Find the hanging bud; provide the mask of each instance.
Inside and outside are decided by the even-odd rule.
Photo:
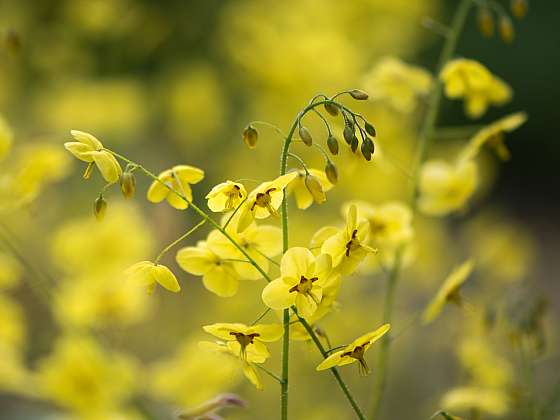
[[[365,130],[370,136],[375,137],[376,137],[376,130],[374,126],[368,122],[366,121],[364,125]]]
[[[304,144],[308,146],[311,146],[313,141],[312,142],[312,137],[309,131],[306,127],[300,125],[299,130],[299,135]]]
[[[352,97],[353,98],[357,100],[367,100],[369,96],[367,93],[361,90],[357,89],[352,89],[354,90],[350,90],[349,93]]]
[[[343,131],[343,136],[346,142],[350,145],[352,142],[352,138],[354,137],[355,129],[354,124],[352,121],[345,119],[345,127]]]
[[[105,215],[107,207],[107,203],[104,198],[103,195],[99,195],[97,199],[95,200],[94,205],[94,214],[96,218],[98,221],[102,221]]]
[[[371,153],[369,148],[369,144],[365,138],[362,142],[361,147],[361,152],[364,157],[367,161],[370,161],[371,159]]]
[[[331,134],[328,137],[327,141],[327,145],[329,150],[333,155],[337,155],[339,151],[339,147],[337,139]]]
[[[324,105],[325,110],[332,116],[334,117],[338,116],[339,112],[338,107],[332,103],[330,102],[326,102]]]
[[[478,24],[480,32],[486,37],[489,38],[493,36],[494,32],[494,19],[492,14],[488,7],[480,7],[478,13]]]
[[[525,17],[528,11],[528,6],[529,8],[528,1],[526,0],[511,0],[511,9],[513,14],[516,18],[521,19]]]
[[[243,134],[243,140],[249,149],[253,149],[256,147],[258,139],[258,131],[251,125],[249,125],[244,129]]]
[[[504,42],[509,43],[513,42],[514,36],[514,30],[513,25],[510,18],[506,15],[502,15],[500,18],[499,26],[500,36]]]
[[[135,176],[132,172],[126,171],[120,176],[120,183],[121,191],[124,197],[128,199],[133,197],[135,192],[136,182]]]
[[[353,137],[351,140],[350,146],[352,151],[353,152],[355,153],[358,147],[359,142],[356,136],[354,134]]]
[[[317,204],[321,204],[326,201],[326,197],[320,182],[319,182],[318,178],[308,173],[305,178],[304,182],[306,187],[311,194],[314,200]]]
[[[329,160],[326,165],[325,169],[325,173],[327,177],[327,178],[331,184],[336,184],[338,180],[338,172],[336,167],[333,162]]]

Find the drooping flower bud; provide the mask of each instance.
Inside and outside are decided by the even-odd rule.
[[[327,141],[327,145],[329,150],[333,155],[337,155],[339,151],[339,147],[337,139],[331,134],[330,136],[329,134]]]
[[[304,182],[306,187],[311,194],[314,200],[317,204],[321,204],[326,201],[326,197],[321,184],[318,179],[318,178],[308,173],[306,174]]]
[[[136,181],[135,177],[133,173],[126,170],[120,177],[120,185],[121,191],[124,197],[128,199],[133,197],[135,192],[136,185]]]
[[[490,10],[486,7],[480,7],[478,14],[478,24],[480,32],[486,37],[489,38],[493,36],[494,30],[494,21],[493,16]]]
[[[105,215],[107,207],[107,203],[104,198],[103,195],[99,195],[97,199],[95,200],[94,205],[94,214],[96,218],[98,221],[102,221]]]
[[[503,41],[507,43],[511,43],[513,41],[514,37],[514,30],[513,25],[510,18],[507,16],[503,15],[500,17],[499,26],[500,36]]]
[[[325,169],[325,173],[327,177],[327,178],[331,184],[336,184],[338,180],[338,172],[336,167],[333,162],[329,160],[326,165]]]
[[[511,9],[513,14],[516,18],[521,19],[525,17],[527,13],[529,5],[527,0],[511,0]]]
[[[258,139],[258,131],[251,125],[249,125],[244,129],[243,134],[243,140],[247,146],[248,148],[253,149],[256,147]]]
[[[364,157],[367,161],[370,161],[371,159],[371,154],[368,141],[365,138],[362,142],[361,147],[361,152]]]
[[[354,152],[355,153],[358,147],[359,142],[356,136],[354,134],[350,144],[352,152]]]
[[[354,90],[350,90],[349,93],[352,97],[353,98],[357,100],[367,100],[369,97],[369,95],[365,92],[361,90],[357,89],[352,89]]]
[[[349,146],[352,142],[352,139],[354,136],[355,131],[354,124],[350,121],[348,119],[345,123],[345,127],[343,131],[343,136],[345,140]]]
[[[330,102],[326,102],[324,105],[325,110],[332,116],[334,117],[338,116],[339,112],[338,107],[332,103]]]
[[[374,126],[370,123],[366,121],[364,125],[365,130],[370,136],[375,137],[376,137],[376,130]]]
[[[311,146],[313,142],[312,137],[308,129],[300,124],[299,131],[299,135],[304,144],[308,146]]]

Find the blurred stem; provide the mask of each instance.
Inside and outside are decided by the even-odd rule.
[[[173,247],[185,239],[189,236],[199,228],[206,223],[207,219],[202,219],[199,223],[189,230],[184,234],[175,240],[167,246],[159,253],[154,262],[157,264],[163,255],[167,252]]]
[[[472,0],[461,0],[453,17],[449,33],[445,40],[437,65],[434,84],[428,100],[428,105],[425,117],[419,133],[418,145],[415,160],[413,164],[411,206],[413,213],[417,211],[418,201],[418,192],[419,176],[421,165],[425,158],[430,141],[433,137],[435,127],[439,113],[443,86],[439,76],[443,68],[452,57],[455,51],[459,37],[462,31],[471,6]],[[386,385],[389,366],[389,357],[391,338],[388,334],[382,339],[378,355],[377,376],[374,384],[373,399],[371,410],[371,419],[375,420],[379,417],[381,405]],[[383,323],[389,323],[392,317],[393,305],[398,278],[401,269],[403,246],[397,252],[388,277],[383,313]]]

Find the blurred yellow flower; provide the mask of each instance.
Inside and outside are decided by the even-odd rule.
[[[342,366],[356,362],[359,362],[360,373],[365,375],[369,373],[369,369],[364,358],[364,353],[368,350],[371,345],[385,335],[390,330],[390,324],[385,324],[375,330],[367,333],[361,336],[345,347],[341,350],[335,352],[330,355],[317,366],[317,371],[328,369],[337,366]]]
[[[488,388],[475,386],[467,386],[455,388],[446,393],[442,399],[441,404],[443,408],[455,411],[466,411],[473,410],[499,417],[505,415],[509,409],[510,401],[509,395],[504,391],[499,389]]]
[[[0,252],[0,291],[10,288],[18,284],[20,279],[21,273],[21,268],[18,262],[12,256]]]
[[[295,198],[296,204],[299,209],[307,209],[312,205],[314,201],[320,204],[326,200],[324,192],[328,191],[333,188],[333,184],[330,183],[326,176],[324,171],[315,169],[308,169],[310,176],[303,170],[296,171],[298,176],[287,186],[287,194],[293,194]],[[319,188],[315,185],[317,181],[319,184]]]
[[[461,298],[459,292],[462,285],[467,279],[471,273],[474,267],[474,263],[472,260],[468,260],[454,269],[446,278],[436,294],[423,313],[422,318],[424,324],[428,324],[437,318],[443,309],[445,304],[450,301],[461,304]]]
[[[238,290],[240,277],[234,267],[233,262],[225,260],[209,249],[206,242],[200,241],[196,247],[184,247],[177,252],[176,259],[179,266],[188,273],[202,277],[203,284],[206,289],[221,297],[230,297],[235,295]]]
[[[188,203],[175,192],[177,192],[183,195],[190,203],[192,200],[192,192],[190,184],[195,184],[201,181],[204,177],[204,171],[196,167],[185,165],[178,165],[159,173],[157,181],[153,181],[147,193],[147,199],[151,202],[158,203],[166,199],[172,207],[182,210],[188,208]]]
[[[23,356],[20,350],[8,345],[4,345],[0,340],[0,391],[15,392],[22,395],[31,394],[33,397],[34,389],[32,379],[24,364]]]
[[[497,388],[502,387],[508,387],[511,383],[514,375],[514,371],[508,360],[498,354],[496,347],[489,339],[489,337],[478,334],[474,336],[472,333],[462,341],[459,346],[459,355],[461,364],[467,371],[472,382],[480,386]]]
[[[146,286],[149,294],[152,294],[157,284],[159,284],[166,289],[176,293],[181,290],[180,286],[175,276],[169,268],[164,265],[155,263],[151,261],[141,261],[128,268],[125,272],[126,276]]]
[[[444,84],[444,88],[446,96],[453,99],[460,98],[464,98],[465,102],[465,111],[468,116],[472,118],[477,118],[482,116],[486,111],[489,105],[501,105],[509,101],[512,96],[511,88],[503,81],[492,74],[487,68],[477,61],[468,59],[455,59],[447,63],[442,70],[440,77]]]
[[[316,257],[306,248],[299,247],[294,247],[287,250],[282,257],[280,268],[281,276],[266,285],[262,293],[263,302],[269,307],[276,310],[285,309],[295,305],[300,315],[304,317],[310,317],[317,309],[322,299],[323,287],[336,280],[337,274],[332,275],[332,261],[329,254],[321,254]]]
[[[419,207],[421,211],[428,215],[441,216],[462,209],[474,193],[478,183],[478,172],[476,164],[471,160],[463,161],[453,164],[438,160],[432,160],[424,163],[421,168],[419,182]]]
[[[0,115],[0,161],[4,159],[9,152],[12,146],[13,140],[13,133],[11,128],[8,124],[6,120]]]
[[[205,196],[208,201],[208,207],[214,212],[228,212],[237,208],[247,196],[246,188],[241,183],[237,183],[229,180],[213,187],[210,192]]]
[[[370,93],[370,98],[374,100],[381,100],[386,102],[399,112],[408,113],[414,110],[417,104],[418,98],[428,94],[432,84],[432,75],[427,71],[421,67],[410,65],[395,57],[386,56],[381,58],[366,74],[363,79],[362,84],[365,90]]]
[[[89,164],[84,174],[84,178],[90,178],[94,163],[97,166],[104,179],[109,183],[113,183],[117,182],[122,172],[120,165],[113,154],[105,150],[102,143],[92,135],[88,133],[76,130],[71,130],[71,134],[77,142],[65,142],[64,147],[77,158]]]
[[[0,346],[17,349],[22,347],[26,336],[26,331],[22,312],[20,306],[14,301],[6,296],[0,294],[0,325],[2,326],[0,329]]]

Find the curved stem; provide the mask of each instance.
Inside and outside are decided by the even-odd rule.
[[[159,253],[154,262],[157,265],[159,261],[163,255],[167,252],[173,247],[185,239],[198,229],[200,227],[206,223],[206,219],[202,219],[199,223],[189,230],[184,234],[172,242],[168,245]]]

